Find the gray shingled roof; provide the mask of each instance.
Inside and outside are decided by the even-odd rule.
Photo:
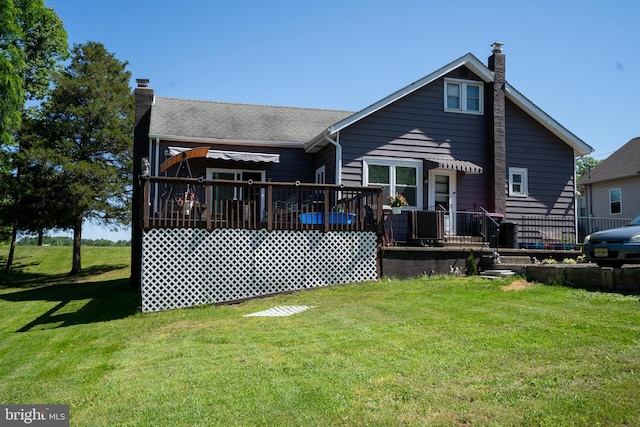
[[[151,109],[150,136],[169,137],[173,136],[180,137],[205,138],[241,141],[294,142],[304,143],[310,140],[332,125],[354,113],[345,111],[271,106],[202,101],[159,97],[155,97],[155,102]]]
[[[621,178],[640,175],[640,137],[632,139],[591,170],[590,173],[582,177],[578,183],[583,185],[596,182],[605,181]]]

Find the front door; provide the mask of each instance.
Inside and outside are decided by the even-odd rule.
[[[429,210],[440,210],[445,212],[445,235],[455,235],[456,189],[456,172],[439,169],[429,170],[428,186]]]

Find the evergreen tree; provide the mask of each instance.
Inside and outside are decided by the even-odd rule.
[[[71,227],[74,232],[74,243],[72,269],[70,274],[80,274],[81,268],[82,223],[87,219],[113,226],[130,222],[130,205],[131,201],[133,120],[134,99],[129,84],[131,73],[126,70],[127,62],[121,62],[100,43],[95,42],[73,46],[70,64],[55,76],[53,89],[49,98],[42,104],[42,123],[45,129],[44,148],[52,150],[57,163],[56,168],[61,171],[68,186],[68,193],[63,197],[69,200],[65,215],[71,215]]]

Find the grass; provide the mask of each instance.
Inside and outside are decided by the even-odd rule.
[[[64,278],[66,254],[46,272],[40,269],[55,248],[40,248],[26,256],[18,249],[22,267],[0,284],[0,403],[70,403],[72,425],[271,426],[380,425],[576,426],[620,426],[640,424],[640,403],[636,397],[640,382],[640,300],[637,296],[595,292],[509,280],[487,281],[477,278],[438,277],[425,279],[384,281],[298,292],[239,304],[140,314],[138,293],[127,285],[128,253],[101,253],[105,250],[126,251],[122,248],[84,248],[85,268],[92,273],[73,283]],[[242,316],[278,305],[310,305],[316,308],[289,317],[271,318]]]

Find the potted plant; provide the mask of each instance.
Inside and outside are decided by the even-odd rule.
[[[387,195],[387,202],[388,204],[392,209],[393,214],[400,214],[401,212],[401,208],[405,206],[408,206],[408,203],[406,199],[403,195],[398,193],[394,196],[389,195],[388,197]]]

